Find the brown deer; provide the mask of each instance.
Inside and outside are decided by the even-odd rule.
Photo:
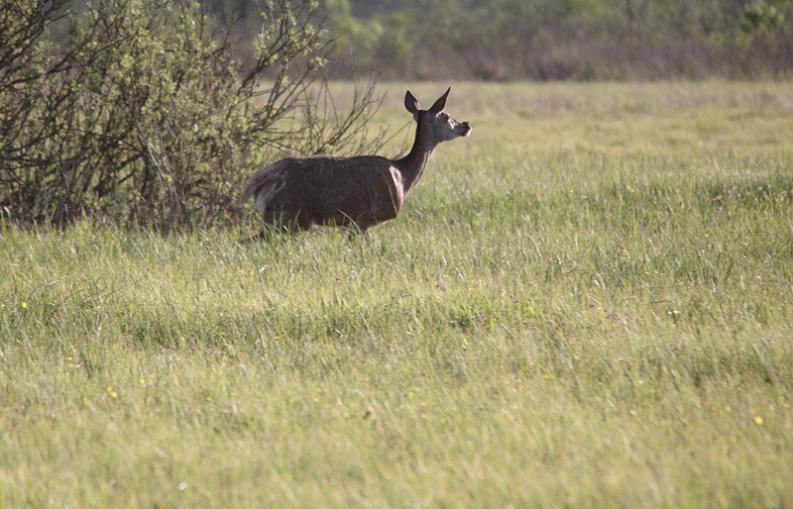
[[[395,218],[401,209],[404,199],[422,176],[430,155],[438,143],[471,134],[469,122],[458,122],[443,111],[451,87],[427,110],[419,110],[417,99],[407,90],[404,101],[405,107],[413,116],[417,125],[415,139],[411,150],[404,158],[393,160],[378,156],[332,157],[296,157],[283,159],[259,170],[247,182],[242,193],[243,202],[253,196],[255,207],[266,223],[280,230],[292,232],[307,229],[313,224],[345,227],[350,232],[362,232],[379,223]]]

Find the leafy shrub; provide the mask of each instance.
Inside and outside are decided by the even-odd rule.
[[[3,140],[0,150],[0,206],[14,222],[50,222],[61,225],[90,213],[120,222],[151,225],[165,229],[235,218],[241,210],[236,198],[240,183],[264,158],[280,152],[311,153],[341,150],[364,140],[364,127],[378,101],[370,83],[343,113],[332,108],[321,75],[332,47],[320,24],[315,21],[316,2],[277,0],[264,3],[261,32],[249,42],[256,60],[246,67],[234,59],[237,44],[230,29],[214,24],[201,3],[191,0],[96,0],[79,11],[69,10],[67,0],[6,0],[0,20],[0,130]]]

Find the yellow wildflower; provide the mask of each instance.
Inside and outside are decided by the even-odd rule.
[[[28,303],[24,301],[23,300],[20,304],[21,309],[27,309],[28,305]]]
[[[106,391],[107,393],[111,398],[116,399],[118,396],[118,394],[114,389],[112,385],[108,385]]]
[[[762,416],[757,415],[754,417],[754,421],[757,426],[761,426],[764,424],[764,420]]]

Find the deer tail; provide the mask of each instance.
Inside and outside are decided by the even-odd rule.
[[[276,176],[281,167],[283,162],[279,160],[279,162],[263,167],[254,173],[244,185],[240,197],[240,201],[244,202],[256,194],[262,187],[271,182],[271,179]]]

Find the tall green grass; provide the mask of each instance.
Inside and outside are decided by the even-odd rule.
[[[254,216],[237,230],[209,230],[164,237],[150,232],[122,231],[85,222],[63,231],[2,229],[0,276],[0,506],[108,507],[352,506],[787,507],[793,505],[793,99],[788,84],[464,85],[454,88],[448,111],[475,124],[472,137],[440,146],[399,218],[351,241],[330,229],[249,245],[236,242],[258,228]],[[396,107],[404,86],[394,84],[379,121],[399,127],[406,120]],[[427,102],[441,85],[429,83],[413,91]],[[387,150],[398,151],[399,135]]]

